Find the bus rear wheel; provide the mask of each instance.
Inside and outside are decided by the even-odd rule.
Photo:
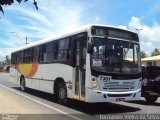
[[[67,102],[67,90],[66,86],[64,82],[60,82],[58,85],[56,95],[58,99],[58,102],[62,104],[66,104]]]
[[[146,96],[145,98],[147,102],[147,103],[151,104],[155,103],[155,101],[159,98],[156,96]]]
[[[26,91],[25,78],[23,77],[21,77],[20,81],[20,85],[21,91]]]

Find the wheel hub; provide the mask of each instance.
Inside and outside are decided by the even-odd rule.
[[[64,88],[60,88],[59,93],[59,95],[60,99],[64,99],[66,95],[65,89]]]
[[[22,80],[21,87],[22,90],[24,90],[25,83],[24,80]]]

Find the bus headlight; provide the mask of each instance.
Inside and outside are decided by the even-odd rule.
[[[97,88],[97,82],[96,81],[92,81],[92,86],[93,88]]]
[[[92,76],[92,88],[97,88],[98,86],[98,84],[96,80],[96,77]]]

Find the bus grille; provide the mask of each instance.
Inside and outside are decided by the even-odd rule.
[[[125,91],[132,90],[136,87],[133,86],[135,86],[135,82],[121,82],[123,83],[117,82],[106,82],[108,83],[104,83],[104,85],[103,89],[105,89],[109,91]]]
[[[110,97],[127,97],[133,95],[131,94],[106,94]]]

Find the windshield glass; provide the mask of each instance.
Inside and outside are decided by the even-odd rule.
[[[138,43],[134,43],[129,41],[124,41],[108,39],[107,40],[103,38],[93,38],[93,52],[91,55],[91,63],[92,69],[96,70],[97,71],[109,73],[121,73],[126,74],[130,73],[132,74],[140,72],[140,48]]]

